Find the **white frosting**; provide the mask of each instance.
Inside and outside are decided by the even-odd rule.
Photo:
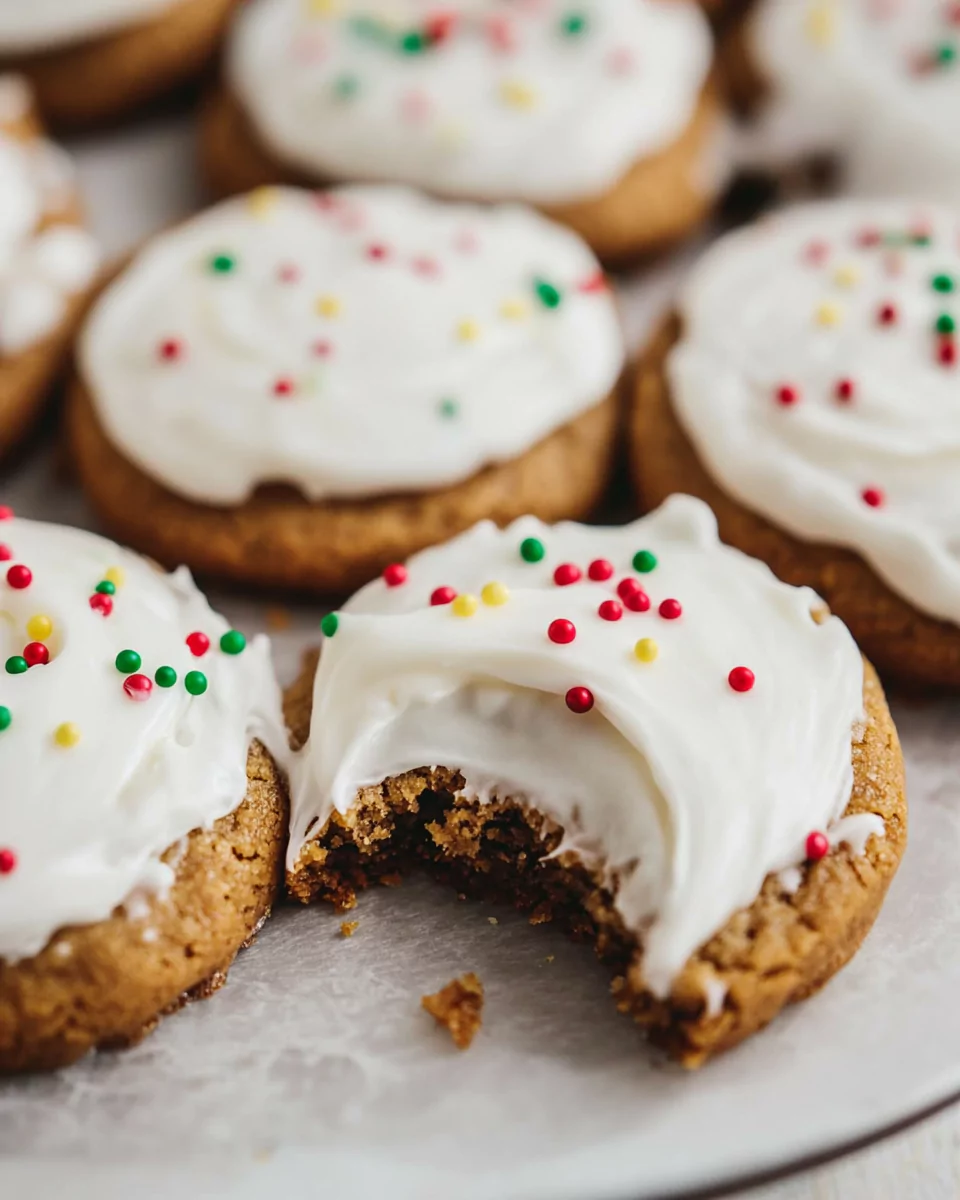
[[[211,610],[184,568],[169,577],[134,554],[87,532],[16,519],[0,522],[0,540],[13,555],[0,565],[0,663],[21,654],[27,644],[42,639],[51,661],[14,675],[0,667],[0,703],[12,717],[0,735],[0,851],[15,855],[15,868],[5,873],[0,860],[0,959],[15,959],[39,952],[60,926],[100,921],[129,897],[132,915],[143,909],[143,893],[163,892],[173,880],[173,868],[160,862],[160,854],[195,828],[209,825],[238,806],[245,794],[247,752],[252,737],[261,737],[276,756],[285,750],[279,695],[265,637],[254,638],[240,654],[225,654],[218,643],[228,624]],[[141,655],[140,673],[152,679],[161,665],[176,669],[174,687],[154,685],[146,701],[130,699],[114,660],[127,648]],[[94,610],[88,600],[112,567],[125,573],[108,616]],[[29,587],[16,590],[5,578],[10,565],[26,564],[34,575]],[[185,676],[196,669],[208,678],[207,691],[195,697],[186,691]],[[196,658],[184,642],[196,630],[208,635],[212,647]],[[52,632],[38,640],[27,624],[40,615],[52,622]],[[76,725],[77,744],[59,745],[56,732],[65,724]]]
[[[0,0],[0,54],[7,54],[49,50],[114,32],[126,26],[141,25],[174,6],[182,0]]]
[[[392,179],[451,195],[550,203],[576,200],[610,191],[636,162],[672,144],[690,122],[711,62],[711,39],[704,15],[691,0],[583,0],[575,6],[558,0],[471,0],[444,8],[426,0],[396,0],[375,5],[366,0],[254,0],[239,13],[227,53],[229,82],[267,146],[285,161],[321,178]],[[415,53],[403,52],[401,39],[425,30],[438,11],[456,14],[449,35]],[[580,33],[564,33],[564,21],[574,15],[586,19]]]
[[[709,251],[688,280],[682,298],[683,337],[667,363],[674,407],[710,474],[736,499],[802,539],[848,547],[858,552],[893,589],[925,613],[960,624],[960,357],[955,336],[939,336],[935,325],[941,317],[960,317],[960,211],[893,201],[812,204],[777,215],[724,239]],[[796,402],[785,406],[776,399],[780,386],[795,389]],[[941,293],[932,284],[941,275],[955,290]],[[892,307],[893,321],[885,325],[880,316],[884,304]],[[843,380],[853,387],[849,400],[837,395]],[[879,507],[864,501],[871,488],[879,492]],[[929,234],[929,244],[915,244],[910,233]],[[939,361],[943,352],[957,356],[952,364]]]
[[[891,194],[960,201],[960,138],[957,133],[957,114],[960,110],[960,11],[952,0],[765,0],[749,23],[753,55],[775,91],[760,125],[766,149],[778,158],[814,150],[838,151],[843,155],[849,186],[864,195]],[[938,50],[948,57],[939,62]]]
[[[46,214],[61,207],[69,196],[71,176],[68,162],[56,148],[44,140],[20,141],[0,132],[0,356],[17,354],[54,331],[64,317],[70,297],[84,289],[92,280],[99,262],[99,252],[90,234],[76,226],[61,224],[37,231]],[[0,82],[13,87],[10,77],[0,77]]]
[[[604,859],[610,879],[620,878],[614,901],[628,928],[644,934],[646,983],[662,995],[690,955],[739,908],[754,901],[767,874],[804,860],[807,836],[840,818],[852,788],[851,742],[862,718],[862,660],[846,628],[834,618],[814,623],[815,594],[779,583],[764,565],[720,544],[711,510],[690,497],[674,497],[656,513],[623,528],[547,527],[527,517],[501,532],[486,522],[448,544],[413,557],[401,587],[374,581],[345,605],[335,635],[325,640],[316,681],[310,739],[293,768],[290,866],[333,811],[348,812],[359,788],[417,767],[441,765],[462,771],[468,795],[516,794],[564,825],[566,847],[588,860]],[[502,606],[481,603],[473,616],[460,616],[448,605],[429,605],[433,588],[444,585],[477,596],[489,581],[501,581],[511,592]],[[630,575],[641,582],[653,604],[647,612],[625,610],[621,620],[602,620],[597,611]],[[569,688],[589,687],[596,707],[577,716],[564,703]],[[556,618],[574,622],[576,640],[555,645],[546,632]],[[578,565],[584,578],[571,586],[556,586],[553,572],[562,562]],[[755,671],[754,689],[736,693],[727,678],[738,665]],[[524,562],[519,545],[530,536],[541,539],[547,553],[539,563]],[[588,581],[588,564],[602,557],[616,569],[606,582]],[[652,551],[659,565],[639,576],[630,567],[639,550]],[[633,647],[647,637],[659,644],[656,661],[640,662]],[[671,597],[683,606],[679,620],[661,617],[658,606]]]
[[[80,365],[106,431],[127,457],[171,489],[196,500],[226,504],[241,502],[263,481],[288,481],[312,499],[428,489],[458,482],[490,463],[511,459],[610,394],[621,371],[625,354],[615,306],[591,253],[575,235],[527,209],[445,205],[400,188],[360,187],[320,195],[291,189],[262,191],[222,204],[151,243],[97,304],[80,342]],[[559,289],[560,303],[549,308],[535,290],[538,279]],[[227,253],[236,263],[227,274],[210,270],[211,259]],[[157,348],[174,338],[182,349],[175,361],[164,360]]]

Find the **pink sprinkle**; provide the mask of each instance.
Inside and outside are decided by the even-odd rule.
[[[577,290],[583,294],[594,294],[606,292],[608,289],[608,281],[603,271],[598,271],[580,282],[577,286]]]
[[[0,521],[6,521],[14,518],[14,511],[12,507],[4,505],[0,505]]]
[[[515,29],[509,19],[503,16],[492,16],[486,20],[486,29],[487,35],[494,48],[507,53],[516,47]]]
[[[633,73],[637,66],[637,61],[630,47],[623,46],[614,48],[606,58],[606,69],[615,76],[625,76]]]
[[[388,247],[381,243],[372,243],[367,248],[366,253],[368,258],[374,261],[382,262],[387,260],[390,256],[390,252]]]
[[[479,239],[476,233],[471,230],[463,230],[455,237],[454,244],[455,249],[464,254],[472,254],[477,252],[479,248]]]
[[[328,191],[319,191],[314,194],[314,202],[317,208],[324,213],[328,213],[335,210],[339,207],[341,202],[338,196]]]
[[[803,256],[806,261],[814,265],[818,265],[824,262],[829,255],[830,251],[829,244],[821,240],[816,240],[807,244],[804,249]]]
[[[298,281],[301,277],[301,273],[298,267],[293,264],[283,264],[278,268],[277,275],[279,280],[284,283],[293,283]]]
[[[871,248],[880,244],[881,240],[881,234],[879,230],[875,228],[866,228],[858,233],[856,239],[856,244],[862,248]]]
[[[13,551],[8,545],[0,543],[0,562],[9,561],[13,558]]]
[[[327,340],[319,339],[312,344],[312,352],[316,357],[327,358],[333,353],[333,348],[332,343]]]
[[[439,264],[436,259],[425,256],[416,257],[412,262],[412,266],[415,273],[422,276],[432,278],[438,276],[440,272]]]

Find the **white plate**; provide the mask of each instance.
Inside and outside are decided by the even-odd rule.
[[[337,936],[340,918],[325,910],[281,910],[237,963],[223,993],[172,1018],[139,1047],[123,1054],[96,1056],[63,1073],[0,1085],[0,1146],[3,1195],[68,1193],[73,1200],[177,1195],[251,1197],[286,1194],[390,1200],[638,1200],[720,1187],[821,1156],[868,1138],[960,1094],[960,894],[958,804],[960,704],[895,706],[909,762],[912,844],[875,931],[853,963],[818,996],[787,1014],[740,1049],[692,1076],[654,1060],[631,1025],[614,1013],[605,974],[588,951],[513,914],[468,902],[423,881],[363,896],[356,914],[361,926],[349,942]],[[143,140],[88,144],[81,153],[96,220],[117,251],[190,203],[189,137],[173,126]],[[419,997],[467,969],[478,970],[488,992],[484,1027],[470,1052],[460,1055],[419,1007]],[[31,515],[83,523],[85,510],[43,455],[2,488],[3,499]],[[302,647],[313,639],[319,613],[304,608],[275,640],[281,671],[291,677]],[[663,279],[629,295],[635,327],[642,327],[662,294]],[[250,629],[263,618],[259,607],[233,599],[222,601],[232,619]]]

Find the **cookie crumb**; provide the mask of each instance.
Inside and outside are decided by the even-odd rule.
[[[484,996],[482,983],[474,972],[470,972],[453,980],[438,992],[421,998],[422,1007],[434,1017],[437,1022],[447,1028],[456,1046],[462,1050],[467,1049],[481,1026]]]
[[[381,876],[379,880],[382,886],[393,888],[397,888],[402,886],[403,880],[401,874],[397,872]]]
[[[292,626],[292,616],[289,610],[279,606],[275,606],[267,609],[265,615],[265,623],[269,632],[279,632],[287,630]]]
[[[493,926],[496,926],[500,923],[496,917],[488,917],[487,919],[489,924]]]
[[[340,935],[344,938],[351,938],[356,931],[359,925],[358,919],[353,921],[345,921],[340,924]]]

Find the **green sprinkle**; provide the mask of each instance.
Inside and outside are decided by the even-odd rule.
[[[935,60],[941,65],[947,65],[953,63],[957,56],[957,50],[956,46],[950,43],[943,43],[935,49]]]
[[[190,671],[185,677],[184,681],[185,687],[189,694],[196,696],[202,695],[207,690],[208,682],[206,677],[201,671]]]
[[[337,633],[339,626],[339,615],[334,612],[325,615],[321,622],[321,631],[325,637],[332,638]]]
[[[349,100],[356,96],[360,90],[360,82],[357,76],[350,74],[345,74],[339,76],[333,83],[332,87],[335,97],[342,100]]]
[[[658,566],[658,561],[655,555],[648,550],[641,550],[633,557],[633,566],[636,571],[644,574],[652,572]]]
[[[562,299],[561,292],[553,285],[546,281],[541,279],[536,279],[534,285],[535,291],[541,303],[548,309],[555,309],[560,306]]]
[[[116,669],[123,674],[128,675],[137,672],[141,666],[141,657],[136,651],[127,649],[119,652],[115,660]]]
[[[543,560],[546,553],[546,549],[542,541],[536,538],[531,537],[524,540],[520,546],[520,554],[523,560],[529,563],[536,563]]]
[[[401,51],[406,54],[419,54],[429,45],[429,41],[425,33],[419,30],[414,30],[406,33],[401,37],[399,43]]]
[[[177,672],[171,666],[160,666],[155,673],[155,681],[157,685],[163,688],[169,688],[175,685],[177,678]]]
[[[914,246],[929,246],[932,240],[930,235],[925,233],[916,233],[911,235],[910,240]]]
[[[218,274],[229,274],[236,268],[236,259],[232,256],[225,253],[214,255],[210,260],[209,265],[211,271]]]
[[[944,273],[934,276],[931,282],[934,290],[941,293],[953,293],[955,286],[955,282],[952,276]]]
[[[6,730],[10,727],[12,720],[12,714],[9,708],[5,706],[0,706],[0,733]]]
[[[116,592],[116,587],[114,583],[108,580],[101,580],[96,586],[95,591],[98,593],[113,596]]]
[[[588,24],[588,20],[585,14],[578,12],[571,12],[563,17],[560,28],[562,33],[566,36],[576,37],[582,34],[587,30]]]
[[[358,36],[367,40],[382,42],[388,35],[388,31],[384,23],[374,17],[366,15],[358,15],[350,19],[350,28]]]
[[[446,419],[451,419],[456,418],[459,414],[459,405],[456,400],[449,398],[444,398],[439,402],[438,409],[440,416]]]
[[[948,335],[955,332],[956,323],[954,319],[951,315],[945,313],[940,315],[937,319],[936,324],[936,331],[940,334]]]
[[[6,660],[5,669],[8,674],[15,675],[24,673],[29,669],[27,661],[21,656],[12,656]]]
[[[246,647],[246,638],[242,632],[235,630],[229,630],[220,638],[220,648],[223,653],[230,655],[238,655],[242,653]]]

